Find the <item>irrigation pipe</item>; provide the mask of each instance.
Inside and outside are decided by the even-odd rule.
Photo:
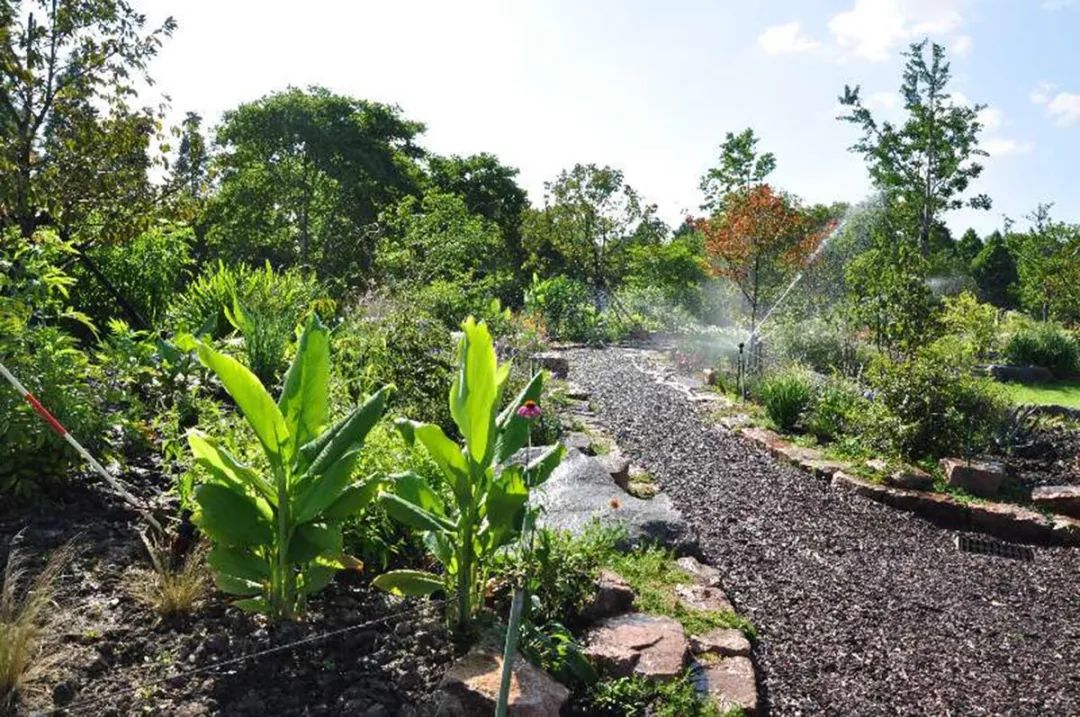
[[[300,646],[337,636],[351,631],[373,626],[383,622],[410,615],[416,610],[410,608],[366,622],[303,638],[296,641],[216,662],[189,670],[143,682],[134,686],[38,712],[32,713],[32,717],[47,717],[56,713],[76,710],[115,697],[126,694],[133,694],[150,687],[188,677],[273,654],[288,651]],[[425,604],[440,606],[446,601],[436,600]]]
[[[116,479],[100,463],[42,404],[1,362],[0,372],[46,424],[58,435],[74,448],[79,455],[88,463],[95,473],[102,477],[113,490],[139,512],[157,531],[162,531],[162,527],[151,514],[149,510]]]

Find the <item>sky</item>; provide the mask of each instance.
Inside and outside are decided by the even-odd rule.
[[[194,110],[214,126],[225,110],[287,86],[321,85],[342,94],[399,105],[407,117],[427,124],[420,144],[439,154],[491,153],[520,170],[519,179],[535,204],[543,203],[544,183],[577,162],[614,166],[672,225],[699,208],[699,177],[711,166],[726,132],[752,127],[760,138],[759,148],[776,153],[778,168],[769,181],[809,202],[859,201],[871,191],[863,159],[846,150],[858,137],[857,127],[835,120],[844,85],[860,85],[869,107],[882,119],[900,119],[901,51],[924,36],[946,46],[952,66],[952,90],[958,101],[983,104],[984,173],[972,189],[994,199],[992,211],[960,210],[945,218],[956,234],[973,225],[982,235],[1002,226],[1005,215],[1022,225],[1036,204],[1052,202],[1054,218],[1080,223],[1080,0],[773,0],[766,2],[711,0],[381,0],[134,0],[135,6],[157,22],[172,14],[180,26],[151,66],[157,91],[169,95],[175,120]]]

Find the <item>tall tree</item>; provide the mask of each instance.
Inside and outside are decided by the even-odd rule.
[[[423,153],[413,142],[424,126],[403,118],[398,108],[335,94],[318,86],[307,90],[290,88],[227,112],[215,139],[221,150],[216,160],[221,186],[207,213],[207,245],[237,260],[261,263],[267,260],[278,266],[300,265],[315,268],[323,278],[335,280],[339,288],[363,282],[369,277],[377,235],[374,224],[380,211],[405,196],[419,192],[419,169],[415,162]]]
[[[720,147],[719,165],[706,171],[702,177],[699,186],[705,198],[701,210],[713,212],[722,209],[726,197],[736,191],[746,193],[756,184],[761,184],[776,167],[776,160],[774,154],[770,152],[758,153],[757,148],[758,139],[752,128],[747,128],[738,134],[729,131]]]
[[[971,263],[981,250],[983,245],[982,241],[977,232],[972,228],[968,228],[957,243],[955,249],[957,256],[964,266],[970,267]]]
[[[983,168],[974,158],[987,155],[978,146],[978,137],[982,128],[977,115],[984,105],[964,106],[954,102],[947,89],[952,74],[941,45],[932,44],[927,58],[927,40],[911,45],[904,55],[906,59],[901,87],[907,118],[899,127],[887,121],[878,122],[863,104],[859,87],[846,86],[839,102],[851,110],[838,118],[858,126],[863,135],[851,150],[865,156],[873,182],[882,190],[896,215],[911,234],[925,256],[931,251],[932,230],[943,212],[965,206],[989,210],[990,198],[981,194],[964,199],[971,182],[979,177]]]
[[[533,270],[546,274],[564,273],[582,278],[591,284],[598,302],[600,294],[614,287],[625,273],[630,247],[641,244],[659,244],[668,230],[656,216],[656,207],[645,203],[637,192],[625,182],[622,171],[606,166],[576,164],[571,170],[561,172],[554,181],[546,183],[545,208],[529,215],[523,228]]]
[[[185,118],[178,129],[179,143],[173,171],[174,179],[188,194],[193,199],[201,199],[207,190],[208,163],[209,159],[205,138],[202,133],[202,116],[194,112],[187,112]]]
[[[806,262],[831,228],[831,224],[824,227],[798,205],[795,200],[776,192],[767,183],[752,188],[747,192],[735,191],[724,199],[725,210],[709,219],[698,220],[695,225],[704,238],[705,251],[714,274],[731,280],[744,296],[750,311],[751,334],[755,331],[767,303],[777,298],[780,290]]]
[[[146,18],[123,0],[0,0],[0,225],[17,226],[22,237],[29,238],[41,226],[52,226],[69,236],[87,219],[94,216],[100,228],[112,232],[120,220],[138,216],[140,205],[154,194],[147,179],[149,141],[156,128],[161,108],[132,108],[129,103],[139,81],[153,84],[145,69],[175,25],[171,17],[155,30],[146,29]]]
[[[979,288],[982,299],[1001,308],[1015,308],[1018,275],[1016,261],[1000,231],[995,231],[987,239],[982,249],[971,264],[972,274]]]

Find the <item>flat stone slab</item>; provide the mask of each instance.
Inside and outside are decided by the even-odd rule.
[[[677,559],[676,564],[682,569],[691,575],[698,584],[710,587],[720,587],[721,583],[721,572],[716,568],[702,563],[692,556],[685,556]]]
[[[695,635],[690,637],[691,652],[696,655],[711,655],[723,657],[743,656],[748,657],[751,652],[751,644],[742,631],[732,628],[717,628],[699,636]]]
[[[701,679],[705,690],[721,713],[740,707],[748,717],[755,717],[759,710],[757,689],[754,668],[750,658],[743,656],[723,658],[718,663],[703,666]]]
[[[1080,486],[1072,485],[1064,485],[1062,486],[1041,486],[1034,489],[1031,494],[1032,502],[1040,508],[1056,513],[1080,519]]]
[[[625,490],[629,482],[631,463],[630,459],[616,449],[607,454],[599,456],[598,458],[613,479],[615,483]]]
[[[445,696],[440,705],[440,714],[455,717],[468,717],[494,713],[500,685],[503,660],[501,652],[491,647],[478,646],[454,663],[444,676],[439,687]],[[557,717],[569,699],[569,690],[564,686],[517,654],[513,664],[508,714],[523,717]]]
[[[991,498],[995,496],[1006,476],[1006,471],[1003,465],[995,462],[983,461],[969,461],[957,458],[942,458],[941,463],[948,485],[961,488],[977,496]]]
[[[645,543],[657,542],[669,546],[679,553],[695,552],[696,537],[688,523],[665,494],[661,493],[648,500],[637,498],[619,488],[601,462],[594,458],[571,451],[545,483],[533,491],[531,499],[544,510],[539,519],[540,526],[580,534],[594,519],[603,525],[622,525],[628,533],[622,549],[631,549]]]
[[[672,618],[642,613],[629,613],[605,620],[586,633],[584,641],[584,653],[604,672],[615,677],[625,677],[635,675],[658,681],[671,680],[681,675],[689,659],[689,643],[680,623]]]
[[[674,591],[676,598],[685,609],[701,611],[719,611],[734,612],[734,608],[721,588],[697,584],[680,584],[675,586]]]

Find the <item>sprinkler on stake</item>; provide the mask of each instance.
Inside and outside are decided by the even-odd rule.
[[[737,391],[741,399],[745,400],[745,396],[743,384],[743,361],[744,343],[740,342],[738,345],[739,354],[737,364]]]

